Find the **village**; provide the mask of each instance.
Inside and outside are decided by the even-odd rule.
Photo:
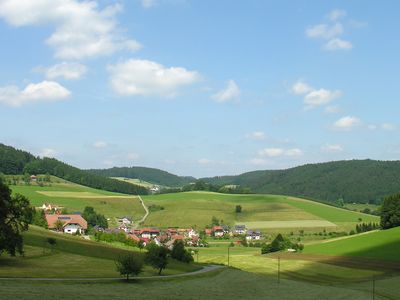
[[[258,230],[248,230],[245,225],[237,224],[232,228],[225,225],[220,225],[208,226],[203,229],[170,227],[166,228],[150,227],[139,228],[138,224],[135,224],[132,218],[128,216],[119,217],[117,220],[118,225],[113,228],[106,228],[96,225],[91,228],[83,217],[81,213],[77,212],[73,214],[63,214],[61,206],[46,203],[36,209],[43,210],[48,229],[56,232],[83,236],[84,238],[89,239],[91,235],[95,235],[99,233],[108,234],[123,234],[127,240],[145,247],[152,242],[159,246],[164,246],[171,250],[176,241],[183,241],[186,246],[193,247],[208,247],[207,239],[230,239],[234,237],[241,239],[236,239],[237,246],[238,245],[261,241],[262,237],[262,233]]]

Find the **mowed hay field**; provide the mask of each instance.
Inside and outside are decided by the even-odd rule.
[[[64,207],[70,212],[82,212],[85,206],[93,206],[97,212],[102,214],[111,219],[111,223],[115,223],[115,218],[123,216],[129,216],[139,220],[145,213],[138,197],[134,196],[115,193],[94,189],[63,181],[57,183],[58,179],[52,178],[51,186],[45,186],[41,187],[33,182],[31,185],[11,185],[10,187],[13,193],[20,193],[28,198],[33,206],[40,207],[44,203],[49,203],[58,205]]]
[[[147,196],[143,197],[146,205],[161,205],[163,210],[151,212],[144,225],[150,225],[163,227],[174,226],[187,227],[196,225],[201,228],[210,224],[212,215],[225,223],[232,226],[236,224],[247,224],[250,229],[282,229],[287,230],[310,229],[343,230],[347,231],[354,229],[360,218],[365,222],[379,222],[379,217],[351,211],[303,199],[291,197],[271,195],[236,195],[205,192],[186,192],[188,193],[167,194]],[[242,213],[235,213],[235,205],[241,205]]]
[[[304,250],[304,254],[317,254],[337,256],[348,256],[369,258],[383,260],[396,261],[400,261],[400,227],[392,228],[392,229],[370,232],[363,234],[326,242],[307,246]]]

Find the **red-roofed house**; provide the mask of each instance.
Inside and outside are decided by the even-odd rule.
[[[213,231],[215,237],[222,237],[224,234],[224,230],[222,226],[214,226],[212,231]]]
[[[160,236],[160,229],[156,228],[143,228],[140,233],[140,236],[143,238],[151,239],[157,237],[159,234]]]
[[[206,227],[205,232],[205,233],[207,236],[211,236],[212,234],[212,229],[207,229]]]
[[[61,221],[63,223],[62,228],[63,228],[63,232],[66,233],[72,234],[77,233],[84,234],[84,233],[87,228],[87,221],[80,215],[59,215],[55,214],[53,215],[47,214],[45,215],[49,230],[50,229],[51,229],[55,230],[57,221]]]

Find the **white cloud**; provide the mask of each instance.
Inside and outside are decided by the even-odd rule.
[[[341,145],[337,144],[326,144],[321,147],[321,149],[322,151],[330,153],[338,153],[343,151],[343,147]]]
[[[43,149],[42,149],[39,155],[39,156],[43,157],[47,157],[51,158],[55,157],[56,154],[57,156],[57,151],[53,149],[49,148],[45,148]]]
[[[396,130],[397,128],[397,126],[393,124],[388,123],[385,123],[381,124],[381,129],[384,130],[389,131]]]
[[[55,30],[45,42],[55,50],[55,57],[62,59],[79,59],[111,54],[120,50],[136,50],[140,48],[140,44],[136,41],[125,37],[121,34],[114,16],[122,10],[122,6],[118,4],[110,6],[100,9],[96,1],[58,0],[23,1],[15,0],[2,0],[0,3],[0,17],[13,26],[19,27],[24,26],[37,26],[50,24],[55,27]]]
[[[93,147],[99,149],[106,148],[108,145],[108,143],[104,141],[97,141],[93,143]]]
[[[136,153],[131,152],[133,153],[128,153],[127,155],[127,159],[131,161],[135,161],[139,159],[140,157],[140,155]]]
[[[348,41],[340,39],[341,38],[336,38],[329,41],[324,45],[324,49],[327,50],[331,51],[340,50],[351,50],[353,47],[352,43]]]
[[[304,98],[304,103],[308,106],[314,107],[315,106],[325,105],[329,103],[333,100],[341,96],[343,94],[339,91],[332,91],[324,89],[317,89],[319,90],[314,90],[307,94]]]
[[[348,13],[344,10],[338,9],[334,9],[336,10],[332,10],[329,14],[329,16],[328,16],[331,21],[333,21],[333,22],[345,17],[347,14]]]
[[[266,139],[266,134],[264,132],[260,131],[256,131],[246,135],[246,138],[253,140],[262,140]]]
[[[303,155],[303,151],[297,148],[290,149],[274,148],[266,148],[259,151],[258,150],[258,155],[261,157],[276,157],[285,156],[294,157]]]
[[[292,87],[292,92],[297,95],[306,94],[314,90],[314,88],[310,86],[306,83],[300,80],[299,79]]]
[[[123,62],[108,66],[108,71],[110,75],[110,80],[113,90],[117,93],[124,96],[137,95],[145,96],[154,95],[169,97],[174,96],[179,88],[188,85],[192,84],[200,80],[200,75],[195,71],[189,71],[181,67],[172,67],[168,68],[158,63],[152,61],[146,60],[131,59]]]
[[[211,164],[213,161],[209,159],[205,158],[201,158],[203,159],[199,159],[198,162],[199,164],[204,165]]]
[[[337,130],[341,130],[348,131],[360,125],[361,123],[360,119],[357,118],[352,116],[347,116],[338,120],[333,124],[333,128]]]
[[[336,37],[342,34],[343,32],[343,28],[342,24],[338,23],[336,23],[332,25],[325,24],[321,24],[310,27],[306,29],[306,35],[310,38],[314,38],[319,39],[317,38],[327,39],[331,39]]]
[[[81,78],[85,75],[87,71],[87,67],[86,66],[79,63],[72,63],[62,62],[62,63],[54,65],[48,68],[44,69],[45,73],[45,76],[49,79],[55,79],[60,77],[65,79],[68,80],[76,80]]]
[[[22,91],[16,86],[10,86],[0,87],[0,103],[2,103],[10,106],[19,107],[26,104],[40,102],[53,102],[63,100],[69,97],[71,93],[64,87],[58,83],[53,81],[45,81],[35,84],[31,83],[26,86]]]
[[[368,129],[373,131],[374,130],[378,129],[377,128],[377,126],[373,124],[371,124],[367,126]]]
[[[150,8],[157,5],[157,1],[155,0],[141,0],[141,3],[144,8]]]
[[[217,93],[212,96],[212,98],[218,102],[228,102],[239,98],[240,94],[240,90],[234,80],[229,80],[227,83],[226,87]]]
[[[325,105],[329,104],[333,100],[342,96],[342,92],[338,90],[329,90],[321,88],[322,89],[316,89],[304,82],[299,80],[292,86],[291,91],[295,94],[300,95],[304,95],[303,101],[307,108],[313,108],[318,106]]]

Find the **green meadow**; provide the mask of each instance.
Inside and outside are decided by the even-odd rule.
[[[189,192],[185,193],[154,195],[142,197],[148,206],[153,204],[163,206],[164,210],[152,212],[146,220],[145,225],[151,225],[163,227],[174,226],[188,227],[193,226],[203,227],[210,224],[213,215],[226,224],[231,225],[241,223],[248,224],[255,229],[265,229],[289,231],[295,229],[319,230],[324,229],[334,231],[349,230],[354,229],[360,218],[363,222],[380,222],[378,217],[361,213],[338,208],[320,203],[293,197],[270,195],[238,195],[201,192]],[[242,213],[236,213],[235,209],[236,205],[242,205]]]
[[[42,187],[35,183],[28,185],[21,184],[17,185],[11,185],[12,192],[22,194],[28,198],[33,206],[40,207],[44,203],[52,203],[64,207],[70,212],[82,212],[85,206],[93,206],[97,212],[103,214],[111,220],[111,224],[116,224],[115,219],[122,216],[129,216],[139,220],[145,213],[145,212],[139,200],[136,196],[127,195],[99,190],[63,181],[53,176],[51,186],[46,185]]]

